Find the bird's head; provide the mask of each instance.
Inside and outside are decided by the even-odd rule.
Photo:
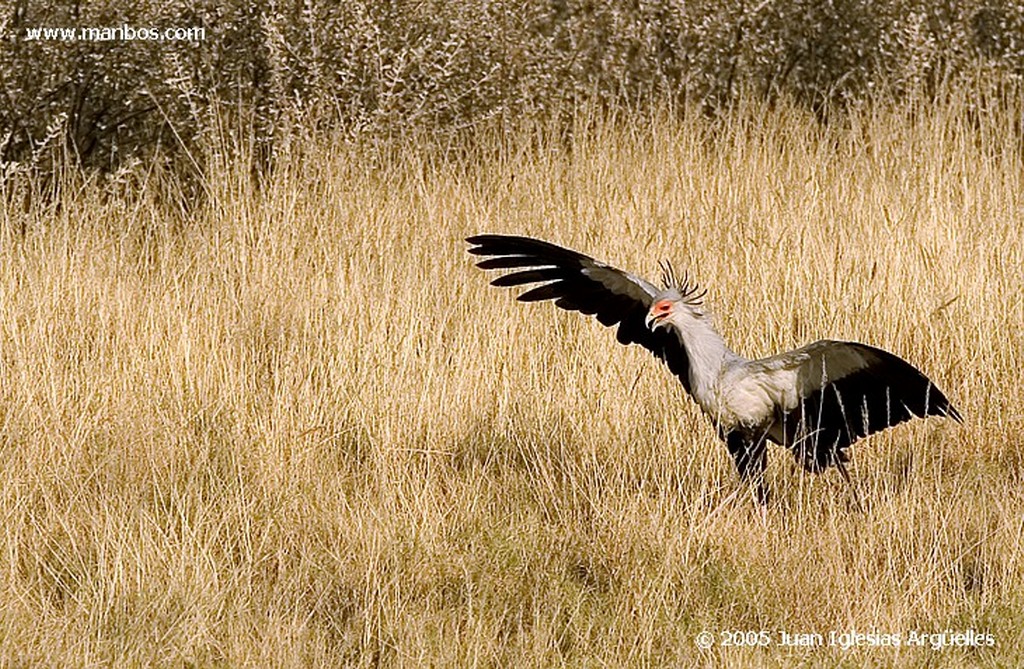
[[[662,266],[665,288],[655,298],[649,310],[645,320],[647,327],[653,330],[673,324],[678,328],[685,328],[688,322],[702,319],[704,315],[702,307],[706,290],[701,290],[696,283],[691,283],[686,275],[679,282],[672,267],[667,261]]]

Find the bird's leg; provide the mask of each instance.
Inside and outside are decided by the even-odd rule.
[[[864,510],[860,500],[859,494],[857,488],[848,471],[845,464],[842,460],[837,459],[835,463],[838,470],[845,480],[851,493],[855,509],[859,513],[863,513]]]
[[[744,482],[753,488],[757,501],[761,505],[766,505],[768,501],[768,492],[765,484],[766,452],[764,439],[752,440],[745,435],[737,431],[726,434],[726,443],[741,478]]]

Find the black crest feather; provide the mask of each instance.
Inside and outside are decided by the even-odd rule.
[[[706,289],[701,289],[697,283],[691,281],[687,273],[684,274],[680,282],[671,263],[667,260],[660,263],[664,287],[667,289],[675,288],[680,294],[683,300],[688,304],[692,306],[699,306],[703,304],[703,299],[706,295]]]

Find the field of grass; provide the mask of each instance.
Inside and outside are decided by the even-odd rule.
[[[731,118],[582,123],[570,144],[538,128],[485,137],[456,160],[412,147],[385,155],[330,141],[310,142],[257,185],[244,158],[211,162],[204,202],[184,213],[160,195],[167,185],[144,169],[104,181],[68,175],[50,203],[4,184],[0,238],[0,666],[562,666],[575,667],[802,666],[1020,666],[1024,661],[1024,333],[1024,160],[1017,114],[987,114],[953,102],[949,107],[857,115],[828,129],[793,111],[738,110]],[[763,519],[745,495],[713,429],[662,365],[638,347],[623,348],[597,322],[544,305],[521,305],[474,266],[462,238],[479,232],[529,233],[582,251],[654,279],[658,260],[669,259],[708,288],[707,304],[731,347],[753,358],[826,337],[883,345],[924,370],[964,413],[965,422],[915,421],[855,445],[852,473],[866,508],[856,512],[838,475],[802,475],[786,452],[772,451],[769,475],[776,496]],[[781,631],[798,634],[946,632],[991,633],[993,647],[781,647]],[[698,632],[763,631],[772,637],[769,647],[697,647]]]

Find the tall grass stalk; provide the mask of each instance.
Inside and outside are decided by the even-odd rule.
[[[0,602],[0,654],[14,665],[377,666],[921,666],[1017,666],[1024,646],[1024,535],[1022,223],[1023,179],[1020,127],[963,100],[910,112],[855,112],[847,123],[823,127],[799,110],[738,108],[726,119],[653,115],[643,124],[583,120],[570,142],[538,128],[481,137],[453,160],[411,147],[370,160],[364,148],[326,139],[299,144],[258,184],[237,147],[208,147],[227,159],[206,174],[206,198],[189,209],[167,202],[168,177],[142,171],[107,180],[65,175],[56,201],[5,193],[0,234]],[[653,277],[658,259],[669,258],[708,287],[708,305],[733,348],[755,357],[824,337],[866,341],[892,350],[928,372],[966,415],[964,426],[936,419],[902,426],[855,446],[853,472],[867,509],[856,513],[838,476],[802,476],[786,453],[771,454],[770,477],[778,495],[764,521],[742,494],[724,447],[666,369],[642,350],[621,348],[599,324],[545,305],[520,305],[472,266],[462,238],[483,231],[529,234],[582,250],[625,269]],[[696,648],[699,631],[844,632],[964,631],[993,633],[995,648]]]

